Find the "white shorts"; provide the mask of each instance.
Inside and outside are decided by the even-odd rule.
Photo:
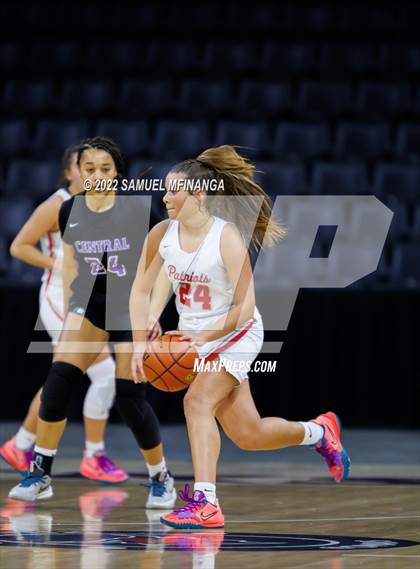
[[[208,361],[212,361],[218,357],[227,371],[240,383],[248,378],[251,365],[260,352],[263,344],[264,336],[263,322],[259,313],[256,317],[246,322],[240,327],[226,335],[215,340],[196,347],[200,357]],[[207,320],[197,319],[193,322],[187,320],[187,319],[180,321],[178,328],[183,331],[192,330],[197,331],[209,325],[212,320],[217,320],[220,316]]]
[[[42,322],[51,339],[54,346],[58,344],[59,337],[63,326],[63,314],[64,310],[63,303],[63,287],[49,284],[45,280],[41,287],[39,296],[40,312],[39,314]]]

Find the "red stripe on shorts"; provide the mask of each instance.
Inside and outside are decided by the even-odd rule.
[[[232,338],[220,346],[204,358],[205,362],[209,361],[213,361],[219,354],[237,342],[246,334],[256,321],[256,319],[252,318],[248,325]]]

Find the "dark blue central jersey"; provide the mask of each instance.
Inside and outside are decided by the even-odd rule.
[[[63,241],[73,247],[74,255],[78,265],[78,274],[71,284],[72,302],[76,299],[84,307],[91,303],[106,306],[107,320],[111,317],[117,318],[122,312],[127,314],[130,293],[144,241],[149,230],[150,214],[150,200],[142,196],[116,194],[113,207],[103,212],[95,212],[88,208],[84,193],[75,196],[62,204],[59,215],[59,223]]]

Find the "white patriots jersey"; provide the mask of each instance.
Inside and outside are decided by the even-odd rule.
[[[52,232],[49,232],[40,238],[41,250],[43,254],[52,258],[63,258],[63,246],[60,231],[56,231]],[[42,282],[46,282],[51,286],[57,286],[62,287],[62,282],[61,273],[58,273],[45,269],[42,278]],[[64,188],[59,188],[52,196],[59,196],[63,202],[66,201],[72,197],[70,193]]]
[[[179,221],[171,220],[159,247],[159,252],[164,262],[164,266],[176,297],[176,306],[180,319],[179,329],[199,329],[210,320],[221,316],[230,310],[233,299],[233,292],[229,278],[221,256],[220,247],[221,234],[226,221],[218,217],[214,217],[214,222],[200,246],[195,252],[189,253],[181,249],[179,238]],[[189,326],[183,328],[183,322]],[[259,314],[256,307],[254,313]]]

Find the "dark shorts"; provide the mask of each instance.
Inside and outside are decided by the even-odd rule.
[[[77,300],[77,298],[72,297],[69,304],[69,312],[80,315],[88,320],[96,327],[108,332],[109,336],[109,342],[114,343],[121,343],[132,342],[132,334],[129,313],[125,311],[120,313],[118,319],[118,330],[114,324],[111,329],[107,327],[105,316],[105,306],[103,302],[89,302],[88,307],[83,307],[83,304]]]

